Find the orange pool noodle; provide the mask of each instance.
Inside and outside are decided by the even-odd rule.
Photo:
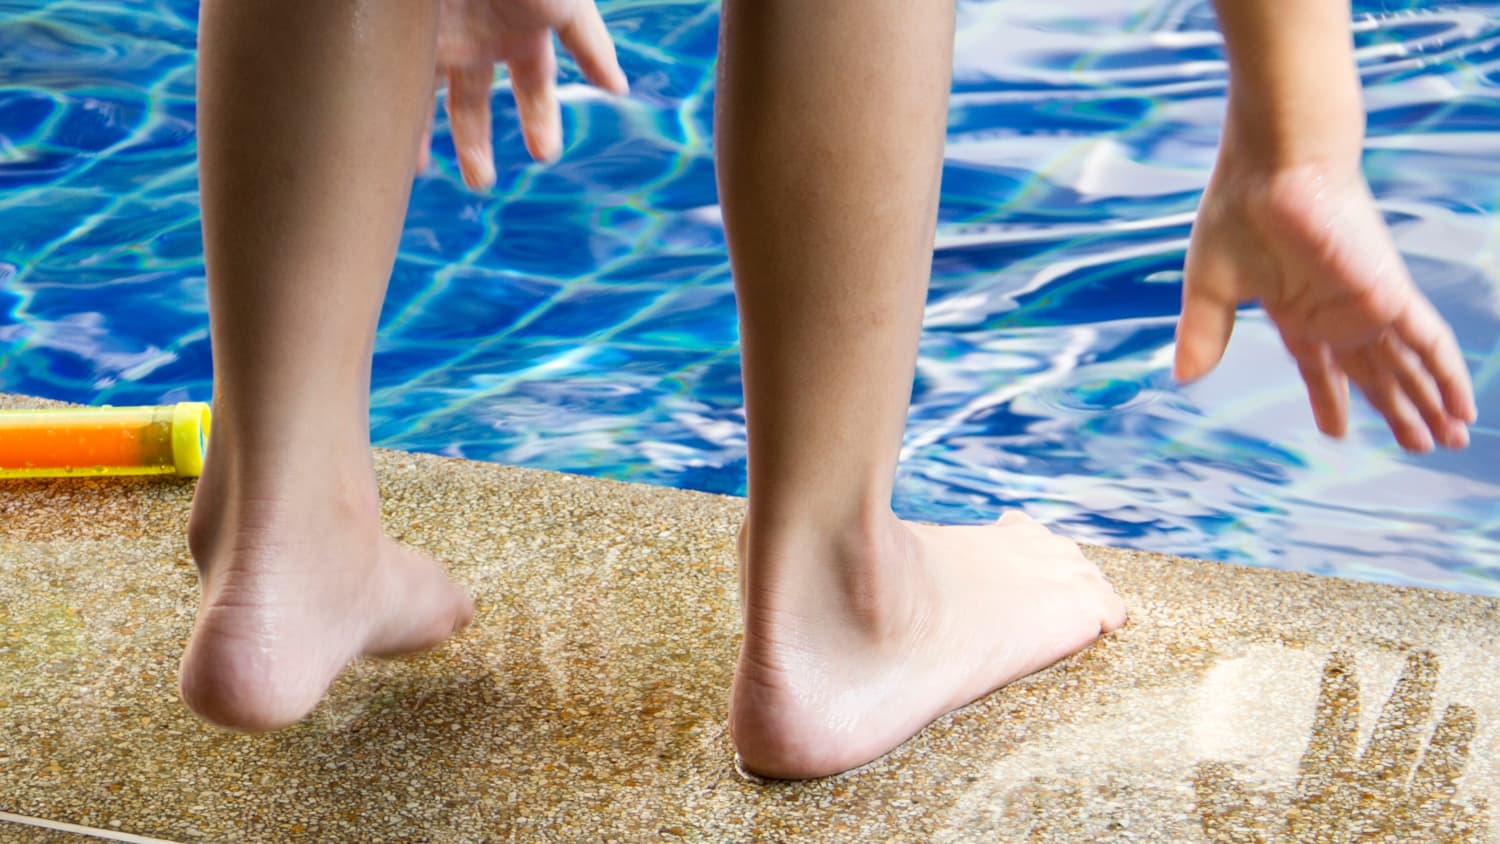
[[[174,405],[139,407],[74,407],[12,410],[0,410],[0,478],[171,474],[194,478],[201,473],[205,446],[211,422],[210,406],[199,402],[185,402]]]

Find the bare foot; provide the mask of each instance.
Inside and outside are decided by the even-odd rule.
[[[731,695],[730,728],[744,766],[757,774],[778,778],[810,778],[847,770],[886,754],[938,717],[1078,651],[1125,622],[1125,607],[1099,571],[1071,541],[1057,536],[1021,513],[1009,513],[995,525],[940,527],[890,520],[867,541],[839,546],[818,540],[758,544],[752,534],[741,550],[757,556],[741,561],[748,574],[744,599],[746,634]]]
[[[432,648],[472,619],[472,602],[437,562],[396,543],[381,533],[374,475],[362,467],[345,474],[351,482],[337,483],[331,473],[312,472],[279,484],[280,500],[234,492],[211,458],[195,498],[189,536],[203,587],[196,624],[181,665],[180,688],[185,703],[207,722],[247,732],[274,730],[297,722],[317,704],[336,675],[360,655],[391,656]]]
[[[1239,149],[1232,127],[1198,212],[1187,257],[1182,318],[1178,327],[1175,375],[1189,381],[1210,371],[1222,356],[1240,302],[1257,298],[1277,325],[1304,378],[1319,430],[1337,438],[1345,433],[1348,411],[1348,382],[1351,378],[1385,419],[1400,445],[1409,451],[1430,452],[1435,442],[1454,449],[1468,444],[1467,426],[1477,415],[1470,378],[1452,330],[1413,283],[1359,169],[1357,147],[1348,164],[1313,163],[1293,166],[1260,164]]]

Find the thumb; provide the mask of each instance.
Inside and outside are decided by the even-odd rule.
[[[1190,279],[1184,284],[1182,314],[1176,329],[1176,345],[1174,358],[1173,379],[1180,383],[1191,382],[1207,374],[1218,364],[1227,346],[1235,321],[1237,301],[1219,292],[1192,284]]]

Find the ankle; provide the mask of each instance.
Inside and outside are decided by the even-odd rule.
[[[759,520],[747,518],[743,533],[741,564],[746,567],[744,604],[748,637],[768,626],[773,626],[787,616],[819,615],[838,622],[846,628],[880,640],[909,630],[915,600],[910,584],[916,553],[914,540],[906,526],[888,509],[882,514],[870,514],[858,519],[828,524],[805,521],[785,521],[763,526]]]
[[[844,569],[868,565],[870,560],[888,556],[898,542],[901,522],[888,508],[836,518],[820,518],[799,514],[793,516],[763,515],[752,508],[741,529],[740,548],[745,563],[758,571],[762,569],[778,571],[803,559],[815,559]]]
[[[188,524],[188,548],[201,568],[221,553],[239,557],[260,547],[276,546],[280,538],[296,541],[307,534],[357,526],[360,530],[380,529],[379,491],[368,451],[343,450],[343,455],[330,450],[317,454],[248,455],[226,439],[211,441],[203,473],[199,479]]]

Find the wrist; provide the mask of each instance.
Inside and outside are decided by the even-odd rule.
[[[1267,97],[1265,87],[1231,81],[1223,138],[1223,150],[1248,164],[1274,170],[1311,166],[1336,169],[1359,166],[1367,121],[1357,78],[1344,85],[1325,84],[1317,90],[1273,92]]]

